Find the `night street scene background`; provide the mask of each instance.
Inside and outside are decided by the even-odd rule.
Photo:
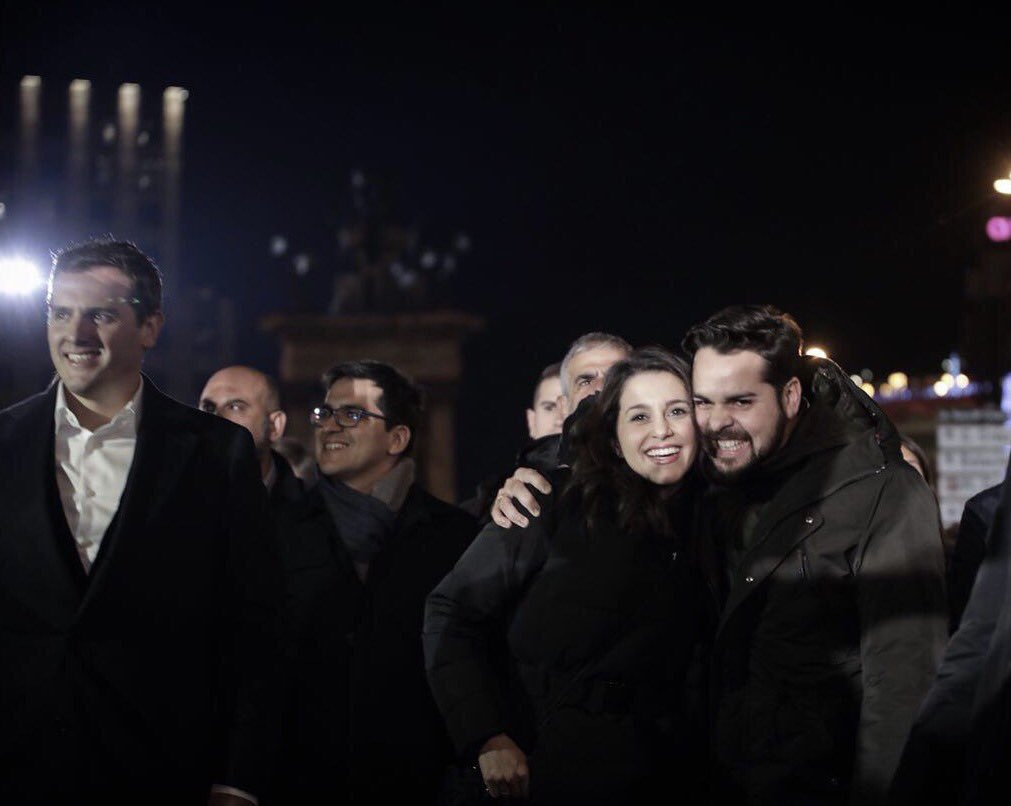
[[[49,251],[75,239],[108,233],[133,241],[160,260],[167,279],[165,339],[148,362],[156,383],[191,403],[215,365],[244,362],[281,376],[279,325],[297,314],[327,315],[361,325],[370,317],[449,311],[463,345],[459,382],[439,391],[455,420],[455,494],[463,498],[486,476],[508,470],[526,435],[524,417],[538,373],[583,332],[605,329],[638,344],[676,345],[687,327],[730,303],[769,302],[796,315],[808,338],[869,388],[948,473],[950,505],[1002,477],[1006,439],[1000,407],[1003,375],[1009,371],[1010,205],[993,184],[1011,171],[1011,86],[1000,36],[944,30],[811,28],[805,35],[687,25],[675,18],[573,6],[369,7],[369,11],[278,4],[244,5],[4,4],[0,26],[0,267],[14,273],[25,259],[47,272]],[[0,302],[0,405],[42,388],[52,375],[45,346],[42,289],[20,294],[8,275]],[[958,440],[995,449],[978,467],[959,466]],[[173,153],[163,115],[171,102],[185,108]],[[90,100],[76,147],[73,130],[73,93]],[[122,99],[139,101],[135,129],[123,128]],[[948,422],[977,429],[939,442],[937,428]],[[295,381],[285,389],[302,402],[311,392]],[[39,109],[37,123],[25,122],[26,98]],[[172,370],[170,355],[189,357]]]

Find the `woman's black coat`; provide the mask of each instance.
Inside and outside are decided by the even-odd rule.
[[[429,682],[459,753],[471,761],[488,738],[505,732],[524,749],[530,762],[532,799],[536,802],[601,802],[647,790],[661,775],[667,782],[688,753],[703,752],[704,741],[690,729],[684,699],[686,673],[706,621],[702,590],[685,550],[675,541],[622,534],[612,520],[587,533],[577,504],[564,496],[542,501],[542,514],[525,529],[486,526],[452,571],[428,597],[423,638]],[[563,490],[568,475],[563,471],[552,480],[555,491]],[[682,773],[677,788],[688,789]]]

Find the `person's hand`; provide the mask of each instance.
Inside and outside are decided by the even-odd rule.
[[[510,737],[503,733],[490,738],[482,747],[478,759],[479,768],[489,795],[493,798],[504,798],[527,799],[529,795],[529,771],[525,754],[513,741]]]
[[[491,517],[498,526],[509,529],[514,524],[523,527],[528,526],[529,520],[519,510],[515,504],[514,499],[534,516],[540,515],[540,510],[534,494],[527,488],[528,483],[546,495],[550,493],[552,488],[548,481],[536,470],[520,467],[506,481],[495,497],[491,510]]]

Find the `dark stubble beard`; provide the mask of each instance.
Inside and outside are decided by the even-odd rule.
[[[755,452],[753,443],[749,434],[745,431],[734,428],[724,429],[719,432],[703,432],[703,469],[706,477],[719,484],[743,484],[761,474],[764,461],[777,452],[783,440],[788,421],[781,404],[777,401],[777,419],[773,437],[768,446],[761,452]],[[719,439],[743,439],[751,445],[753,453],[751,459],[741,467],[730,470],[726,470],[716,464],[711,455],[717,451],[716,441]]]

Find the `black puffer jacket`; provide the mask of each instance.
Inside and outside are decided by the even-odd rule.
[[[702,744],[688,727],[683,700],[685,673],[706,623],[701,579],[675,541],[623,535],[613,526],[599,526],[588,535],[575,504],[559,493],[542,502],[542,514],[526,529],[504,530],[492,524],[484,529],[456,566],[427,599],[424,642],[429,682],[458,751],[470,760],[489,737],[505,732],[522,747],[530,759],[532,799],[539,803],[613,803],[617,797],[644,793],[661,774],[668,782],[688,752]],[[563,491],[569,472],[560,469],[552,478],[553,489]],[[689,792],[686,770],[677,777],[679,790]],[[503,648],[509,661],[500,663]]]
[[[780,477],[770,498],[763,502],[750,546],[733,569],[714,645],[713,674],[716,755],[735,791],[725,797],[748,803],[874,803],[884,797],[915,713],[931,682],[946,641],[944,566],[936,505],[923,479],[901,459],[895,430],[881,411],[832,362],[813,360],[804,390],[810,405],[784,451],[792,450],[794,461]],[[704,501],[701,531],[716,546],[726,538],[716,528],[728,499],[741,490],[716,488]]]

